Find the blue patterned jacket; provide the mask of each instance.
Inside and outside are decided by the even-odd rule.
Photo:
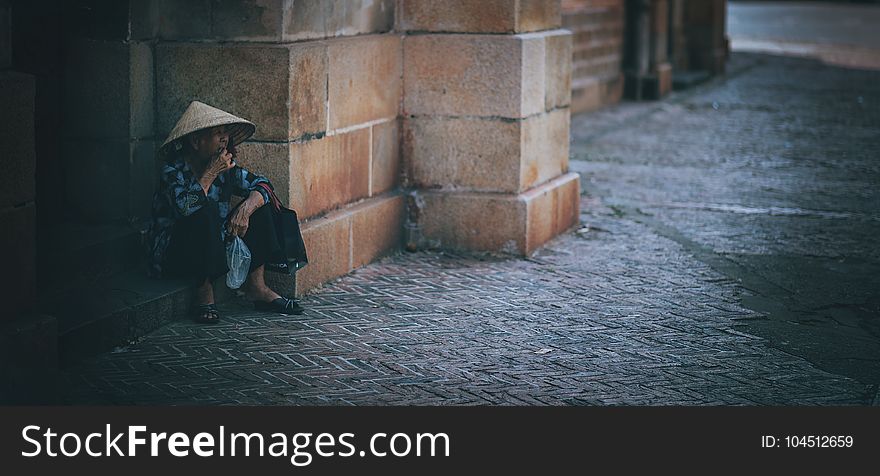
[[[167,162],[162,169],[158,186],[153,199],[152,218],[147,237],[149,246],[150,270],[151,275],[158,277],[162,275],[162,264],[171,236],[171,231],[177,220],[195,213],[210,200],[218,204],[221,222],[225,222],[230,210],[230,200],[232,196],[247,197],[251,191],[257,191],[263,195],[264,202],[268,203],[270,198],[267,192],[256,184],[262,183],[271,184],[265,177],[252,173],[243,168],[237,166],[221,174],[213,183],[206,195],[190,167],[181,156]],[[224,240],[227,228],[223,225],[219,239]]]

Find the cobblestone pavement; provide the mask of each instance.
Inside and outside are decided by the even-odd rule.
[[[880,74],[830,68],[808,61],[735,54],[729,76],[663,102],[628,104],[572,119],[572,168],[583,176],[581,225],[524,260],[496,255],[428,251],[391,256],[348,275],[304,299],[305,315],[290,317],[256,314],[240,301],[223,305],[224,321],[214,327],[176,322],[117,352],[96,357],[63,372],[66,403],[157,404],[260,404],[543,405],[870,404],[876,399],[878,376],[877,279],[880,260],[876,148],[880,122]]]

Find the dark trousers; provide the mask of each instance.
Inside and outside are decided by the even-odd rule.
[[[172,277],[193,278],[202,283],[206,278],[213,280],[225,274],[228,270],[226,259],[225,243],[221,240],[220,228],[226,225],[220,219],[217,203],[210,201],[196,212],[181,219],[174,225],[166,254],[164,268],[165,274]],[[248,229],[243,239],[251,253],[250,272],[268,262],[283,261],[283,253],[279,245],[271,213],[270,206],[261,206],[250,216]],[[234,208],[229,215],[233,214]]]

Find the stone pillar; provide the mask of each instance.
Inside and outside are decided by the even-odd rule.
[[[156,54],[158,121],[159,137],[166,135],[191,100],[198,100],[251,120],[257,125],[255,136],[239,148],[239,164],[270,178],[280,198],[298,213],[311,263],[296,274],[296,281],[267,272],[270,284],[279,291],[302,294],[400,247],[404,204],[400,190],[399,127],[402,46],[400,36],[393,33],[395,1],[320,1],[260,0],[244,1],[213,1],[200,7],[186,2],[159,4]]]
[[[728,42],[726,34],[726,0],[686,0],[686,8],[684,21],[686,30],[690,70],[707,70],[711,75],[724,73],[725,65],[728,54]]]
[[[627,3],[627,39],[625,69],[626,80],[625,95],[634,99],[658,99],[672,90],[672,67],[668,60],[669,9],[667,0],[632,0]]]
[[[0,279],[0,298],[3,308],[0,324],[0,404],[20,404],[53,403],[55,396],[55,378],[57,366],[57,325],[55,319],[36,315],[36,249],[35,230],[36,226],[35,81],[33,76],[13,70],[11,33],[14,10],[8,1],[0,0],[0,124],[0,143],[4,144],[2,159],[3,172],[0,176],[0,246],[4,262]]]
[[[554,236],[578,223],[579,175],[568,172],[571,72],[571,33],[561,28],[560,2],[519,0],[438,2],[427,0],[404,0],[399,3],[398,28],[408,33],[404,39],[403,153],[408,187],[413,188],[408,205],[409,246],[498,251],[528,254]]]

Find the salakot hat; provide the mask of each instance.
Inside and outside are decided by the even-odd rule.
[[[230,139],[230,143],[234,146],[244,141],[254,134],[256,126],[251,122],[211,106],[198,101],[192,101],[178,121],[160,148],[160,152],[167,152],[168,146],[186,135],[196,131],[226,124]]]

